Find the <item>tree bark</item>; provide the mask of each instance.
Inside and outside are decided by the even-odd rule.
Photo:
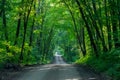
[[[118,29],[117,25],[118,27],[117,22],[118,22],[116,17],[117,15],[116,7],[117,9],[116,4],[117,3],[113,0],[110,0],[109,3],[111,6],[111,12],[110,10],[111,16],[111,20],[113,33],[113,37],[115,48],[119,48],[120,47],[119,36],[118,37],[119,34]]]
[[[76,34],[76,37],[78,41],[79,45],[83,55],[84,57],[86,54],[86,52],[85,41],[81,41],[80,38],[80,34],[78,30],[75,18],[73,13],[68,4],[63,0],[64,3],[68,9],[71,15],[73,22],[74,26],[74,30]],[[84,38],[84,34],[81,36]],[[84,40],[85,39],[83,39],[83,40]],[[83,45],[82,46],[82,44],[83,44]]]
[[[18,24],[17,23],[16,35],[14,43],[15,46],[17,44],[20,31],[21,21],[21,17],[22,13],[20,11],[19,15]]]
[[[86,13],[84,13],[79,1],[77,0],[75,0],[79,8],[79,12],[80,12],[84,22],[85,22],[86,27],[89,35],[91,44],[94,50],[94,52],[97,58],[99,56],[97,47],[94,41],[90,27],[86,19],[85,14]]]
[[[27,12],[27,16],[25,12],[24,14],[24,31],[23,40],[22,44],[20,58],[19,56],[20,62],[23,60],[23,52],[25,43],[26,37],[27,28],[29,16],[31,11],[33,2],[35,0],[32,0],[30,4],[30,7]]]
[[[109,13],[107,6],[107,0],[104,0],[105,7],[105,11],[106,21],[107,30],[108,38],[108,42],[109,50],[113,49],[112,48],[112,36],[111,35],[112,33],[110,24]]]
[[[99,36],[102,43],[103,49],[103,51],[107,51],[108,50],[106,45],[103,33],[102,28],[103,27],[102,22],[99,17],[98,15],[99,13],[97,11],[96,4],[96,0],[92,0],[93,11],[94,11],[95,16],[94,20],[95,19],[94,21],[96,22],[96,30]],[[99,24],[100,28],[97,26]],[[96,21],[98,21],[98,24],[97,23]]]

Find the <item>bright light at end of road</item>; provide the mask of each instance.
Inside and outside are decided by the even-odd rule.
[[[63,56],[61,55],[57,52],[55,52],[54,56]]]

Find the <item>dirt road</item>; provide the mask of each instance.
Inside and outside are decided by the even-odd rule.
[[[16,73],[14,76],[12,76],[10,80],[102,80],[104,79],[100,79],[99,75],[97,75],[91,71],[87,70],[82,67],[80,67],[79,68],[80,69],[76,69],[79,67],[74,66],[75,65],[67,64],[65,63],[61,57],[61,55],[60,57],[59,55],[55,57],[55,59],[54,64],[43,65],[41,66],[31,67],[25,68],[25,71]]]
[[[19,73],[15,76],[14,76],[12,80],[103,80],[101,79],[100,78],[100,77],[94,73],[90,71],[85,70],[83,67],[79,67],[79,69],[78,71],[78,67],[75,66],[70,64],[66,64],[61,57],[61,55],[60,57],[59,55],[55,57],[55,60],[53,64],[44,65],[42,66],[33,67],[25,68],[27,69],[23,72]]]
[[[98,78],[100,77],[99,76],[89,71],[88,72],[82,68],[79,68],[79,72],[77,69],[78,68],[72,65],[64,64],[49,64],[51,65],[47,65],[36,67],[29,67],[29,70],[25,72],[22,72],[22,74],[18,73],[20,74],[15,74],[17,75],[13,77],[13,80],[102,80]]]

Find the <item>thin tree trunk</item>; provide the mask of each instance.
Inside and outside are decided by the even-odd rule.
[[[19,15],[18,24],[17,23],[16,35],[14,43],[15,46],[17,44],[20,31],[21,21],[21,15],[22,15],[20,11]]]

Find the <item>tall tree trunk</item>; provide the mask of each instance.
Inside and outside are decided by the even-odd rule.
[[[73,22],[74,26],[74,30],[76,34],[76,37],[78,41],[79,45],[83,55],[84,57],[86,54],[86,52],[85,41],[82,42],[80,39],[80,35],[79,31],[77,27],[76,21],[73,13],[68,4],[63,0],[64,3],[68,9],[71,15]],[[84,38],[84,32],[82,36]],[[81,31],[80,30],[80,32],[81,32]],[[84,40],[85,39],[83,39],[83,40]],[[83,45],[82,46],[82,44],[83,44]]]
[[[119,37],[120,35],[120,0],[117,0],[117,4],[118,12],[118,21],[119,33]],[[119,43],[120,41],[120,36],[119,38]]]
[[[27,28],[29,16],[31,11],[33,2],[35,0],[32,0],[30,4],[30,7],[27,12],[27,16],[25,12],[24,14],[24,32],[22,45],[20,57],[19,56],[20,62],[23,60],[23,54],[24,48],[26,37]]]
[[[52,42],[52,39],[54,35],[54,28],[52,27],[49,32],[49,36],[47,37],[46,44],[44,48],[45,48],[45,50],[46,58],[49,54],[48,53],[50,49],[50,46]]]
[[[34,16],[31,28],[30,32],[29,43],[29,47],[32,47],[33,41],[33,34],[35,22],[36,13],[35,12]],[[29,61],[29,57],[31,52],[29,49],[28,54],[27,58],[28,56],[27,61],[28,62]],[[35,5],[34,6],[35,8]]]
[[[94,52],[97,58],[99,56],[97,47],[94,41],[90,27],[86,19],[85,14],[86,13],[84,13],[79,1],[77,0],[75,0],[79,8],[79,10],[84,21],[89,35],[91,44],[94,50]]]
[[[96,4],[96,0],[92,0],[93,11],[94,11],[95,16],[94,20],[95,19],[94,21],[96,25],[95,28],[96,26],[96,30],[99,36],[102,43],[103,49],[103,51],[107,51],[108,50],[106,45],[103,33],[102,28],[103,27],[102,22],[100,19],[98,14],[99,14],[97,11]],[[98,25],[97,22],[96,21],[98,21]],[[99,24],[100,28],[98,26]]]
[[[7,25],[6,16],[6,12],[5,8],[6,0],[2,0],[2,15],[3,27],[4,30],[5,40],[8,41],[8,34]]]
[[[107,0],[104,0],[105,7],[105,11],[106,21],[107,30],[108,38],[108,42],[109,50],[113,49],[112,48],[112,39],[111,32],[112,34],[110,23],[109,14],[108,7],[107,9],[108,5],[107,7],[108,3]]]
[[[85,38],[85,28],[83,26],[81,30],[82,42],[83,47],[84,51],[83,49],[84,53],[83,51],[85,57],[86,53],[86,49]]]
[[[86,22],[87,21],[91,29],[91,32],[93,33],[91,33],[94,39],[94,41],[99,51],[100,49],[101,51],[100,42],[102,43],[102,41],[101,38],[102,40],[101,32],[98,26],[97,21],[95,16],[94,18],[95,15],[93,10],[90,5],[92,4],[86,4],[88,3],[84,0],[83,4],[84,2],[84,7],[85,7],[87,11],[85,12],[89,13],[85,16],[87,16]],[[103,46],[103,44],[101,45]],[[102,47],[102,48],[103,48],[104,47]]]
[[[116,8],[116,4],[115,0],[110,0],[109,3],[111,6],[111,20],[113,33],[113,37],[115,48],[119,48],[120,46],[119,37],[118,34],[119,36],[118,31],[117,22],[118,22],[116,17],[117,15]]]

